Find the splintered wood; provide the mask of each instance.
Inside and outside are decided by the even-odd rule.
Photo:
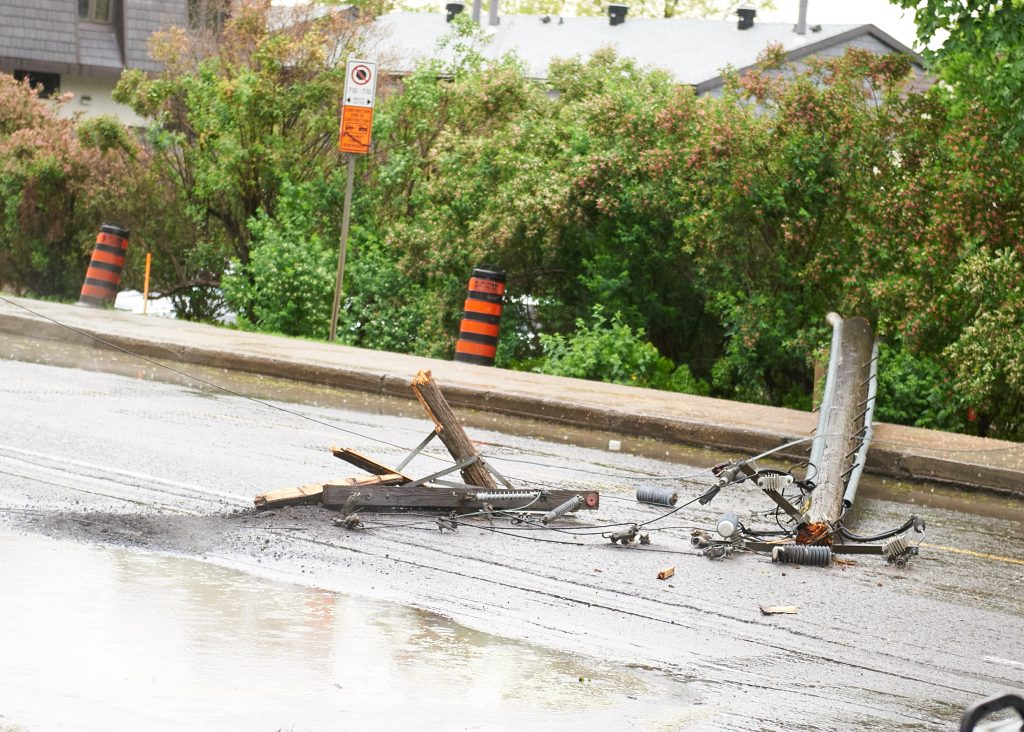
[[[387,466],[380,463],[350,448],[338,447],[331,446],[331,451],[334,456],[374,475],[397,475],[403,478],[403,482],[412,482],[412,479]]]
[[[441,391],[430,371],[419,371],[411,385],[414,392],[422,405],[435,424],[435,431],[452,456],[459,462],[478,455],[476,450]],[[464,481],[468,484],[482,487],[488,490],[498,490],[498,486],[483,464],[478,461],[464,467],[461,472]]]
[[[253,502],[258,510],[267,510],[288,505],[295,505],[316,503],[321,500],[324,485],[320,484],[313,484],[302,486],[282,489],[263,493],[256,496]]]

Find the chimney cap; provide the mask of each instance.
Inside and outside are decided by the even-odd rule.
[[[754,7],[744,5],[739,7],[736,11],[736,14],[739,18],[737,25],[738,30],[745,30],[753,27],[757,12]]]
[[[624,23],[630,7],[626,4],[618,3],[610,3],[607,7],[610,25],[614,26]]]
[[[465,9],[465,4],[461,2],[450,2],[445,5],[447,13],[446,22],[450,22]]]

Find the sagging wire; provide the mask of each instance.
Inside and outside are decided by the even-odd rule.
[[[412,449],[400,445],[303,414],[255,397],[248,396],[216,383],[191,374],[162,362],[148,357],[88,332],[62,322],[0,295],[0,300],[27,313],[120,352],[193,381],[234,396],[300,419],[365,440],[407,452]],[[539,461],[532,461],[506,457],[488,456],[488,460],[501,460],[556,469],[565,467]],[[669,476],[643,475],[644,480],[685,480],[689,476]],[[576,467],[574,471],[606,476],[608,471],[589,470]],[[445,457],[425,452],[420,452],[426,457],[443,462],[448,461]],[[642,473],[638,471],[616,477],[629,478]],[[707,471],[701,471],[692,477],[698,477]]]
[[[304,414],[235,391],[227,387],[193,375],[141,354],[130,350],[95,335],[53,319],[0,295],[0,300],[73,332],[91,339],[108,347],[179,375],[185,378],[224,392],[231,395],[298,418],[366,440],[408,452],[409,448],[332,424]],[[443,457],[427,454],[428,457],[444,461]]]

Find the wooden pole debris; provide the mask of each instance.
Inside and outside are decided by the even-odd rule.
[[[255,497],[254,503],[257,510],[266,510],[291,505],[310,504],[320,502],[324,486],[320,484],[312,484],[303,486],[286,488],[262,493]]]
[[[389,473],[385,475],[376,475],[347,478],[329,482],[286,488],[267,492],[257,495],[254,500],[254,504],[257,510],[265,510],[292,505],[300,505],[321,503],[325,488],[332,486],[337,486],[356,489],[361,486],[394,486],[409,482],[406,477],[396,473]]]
[[[405,477],[396,473],[391,473],[383,475],[377,475],[353,477],[327,482],[322,486],[325,491],[330,488],[338,487],[341,488],[358,488],[361,486],[372,487],[399,486],[409,481]]]
[[[414,392],[435,425],[435,432],[453,457],[458,462],[479,455],[441,391],[430,371],[419,371],[411,384]],[[497,484],[482,462],[478,460],[464,467],[461,472],[464,481],[468,484],[494,491],[499,489]]]
[[[331,446],[331,452],[335,457],[345,461],[354,466],[374,475],[398,475],[405,479],[403,482],[412,482],[412,479],[402,474],[398,471],[374,460],[350,448],[337,447]]]

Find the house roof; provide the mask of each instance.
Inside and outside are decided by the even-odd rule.
[[[608,17],[567,17],[527,15],[502,16],[498,26],[483,26],[492,36],[492,41],[483,51],[488,57],[497,58],[512,50],[525,62],[528,74],[536,78],[545,78],[551,59],[590,55],[604,47],[611,46],[622,56],[634,58],[643,65],[666,70],[680,83],[693,85],[700,91],[707,91],[721,84],[721,71],[728,66],[741,69],[754,64],[759,54],[771,43],[781,44],[792,60],[852,45],[882,53],[899,52],[912,54],[920,66],[920,59],[911,49],[872,25],[822,25],[818,31],[808,30],[806,35],[795,34],[791,23],[755,23],[750,29],[738,30],[736,21],[678,18],[628,18],[621,25],[611,26]],[[412,71],[419,60],[437,56],[437,42],[450,28],[443,13],[396,12],[379,17],[376,22],[380,37],[379,48],[390,70],[400,74]]]
[[[64,0],[0,0],[0,68],[15,67],[38,71],[52,71],[60,73],[79,73],[116,76],[125,67],[153,70],[159,68],[148,56],[148,40],[153,31],[173,25],[186,25],[188,18],[188,4],[183,0],[128,0],[115,4],[115,16],[112,23],[89,23],[78,20],[77,3]]]

